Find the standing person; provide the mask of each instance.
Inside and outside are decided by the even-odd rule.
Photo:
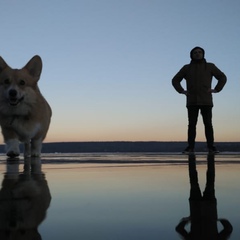
[[[194,152],[196,133],[196,127],[198,118],[198,114],[200,110],[202,116],[205,129],[205,134],[207,142],[207,146],[210,153],[218,153],[218,151],[214,145],[214,136],[212,122],[212,108],[213,106],[212,93],[216,93],[220,92],[226,83],[227,79],[224,73],[220,70],[212,63],[207,63],[204,57],[205,53],[204,48],[196,47],[191,50],[190,54],[191,60],[190,64],[184,65],[177,74],[173,77],[172,84],[176,91],[187,96],[186,104],[188,112],[188,144],[187,148],[182,153],[189,153]],[[217,85],[212,89],[212,77],[215,77],[218,81]],[[181,86],[181,82],[184,78],[186,81],[186,90]]]

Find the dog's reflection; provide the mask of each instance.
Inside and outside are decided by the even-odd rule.
[[[46,216],[46,212],[50,204],[51,196],[45,176],[41,170],[41,159],[34,158],[24,160],[24,170],[19,172],[20,164],[18,160],[7,160],[6,171],[2,184],[2,187],[0,191],[0,240],[40,240],[41,238],[37,228]]]
[[[219,240],[228,239],[233,229],[232,226],[228,220],[218,218],[217,211],[217,200],[215,196],[215,189],[214,185],[215,181],[215,163],[214,154],[209,154],[207,160],[206,185],[202,195],[199,185],[198,180],[198,173],[196,167],[196,158],[194,154],[189,155],[189,167],[190,189],[189,206],[190,204],[190,216],[182,219],[175,229],[180,234],[183,239],[196,240]],[[223,230],[218,230],[218,222],[220,222],[221,228]],[[190,224],[189,231],[187,230],[186,226],[188,223]]]

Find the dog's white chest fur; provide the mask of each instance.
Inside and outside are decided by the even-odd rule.
[[[13,118],[9,124],[11,125],[11,126],[15,131],[19,137],[19,140],[22,142],[28,142],[33,138],[35,137],[37,133],[41,130],[41,124],[37,122],[33,124],[34,123],[29,124],[29,122],[20,118]]]

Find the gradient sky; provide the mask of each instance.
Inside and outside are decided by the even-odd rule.
[[[11,67],[20,68],[26,64],[30,58],[37,54],[43,58],[43,70],[39,85],[43,94],[49,102],[53,110],[53,115],[50,129],[45,142],[68,141],[185,141],[187,128],[187,113],[185,105],[185,96],[177,93],[171,85],[171,79],[183,65],[190,62],[189,53],[194,46],[202,46],[206,52],[205,56],[207,61],[215,63],[228,77],[228,81],[222,92],[214,95],[213,121],[216,141],[240,141],[240,96],[239,91],[240,75],[239,71],[240,53],[239,41],[240,37],[240,2],[236,0],[229,1],[223,0],[205,0],[201,1],[183,0],[112,0],[41,0],[1,1],[0,9],[1,33],[0,54]],[[205,140],[203,129],[202,119],[199,118],[197,141]],[[213,87],[217,82],[213,79]]]

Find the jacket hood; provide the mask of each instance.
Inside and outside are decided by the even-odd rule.
[[[190,57],[193,61],[192,55],[194,50],[198,49],[202,50],[203,54],[203,60],[205,56],[205,50],[202,48],[198,46],[194,47],[190,52]]]

